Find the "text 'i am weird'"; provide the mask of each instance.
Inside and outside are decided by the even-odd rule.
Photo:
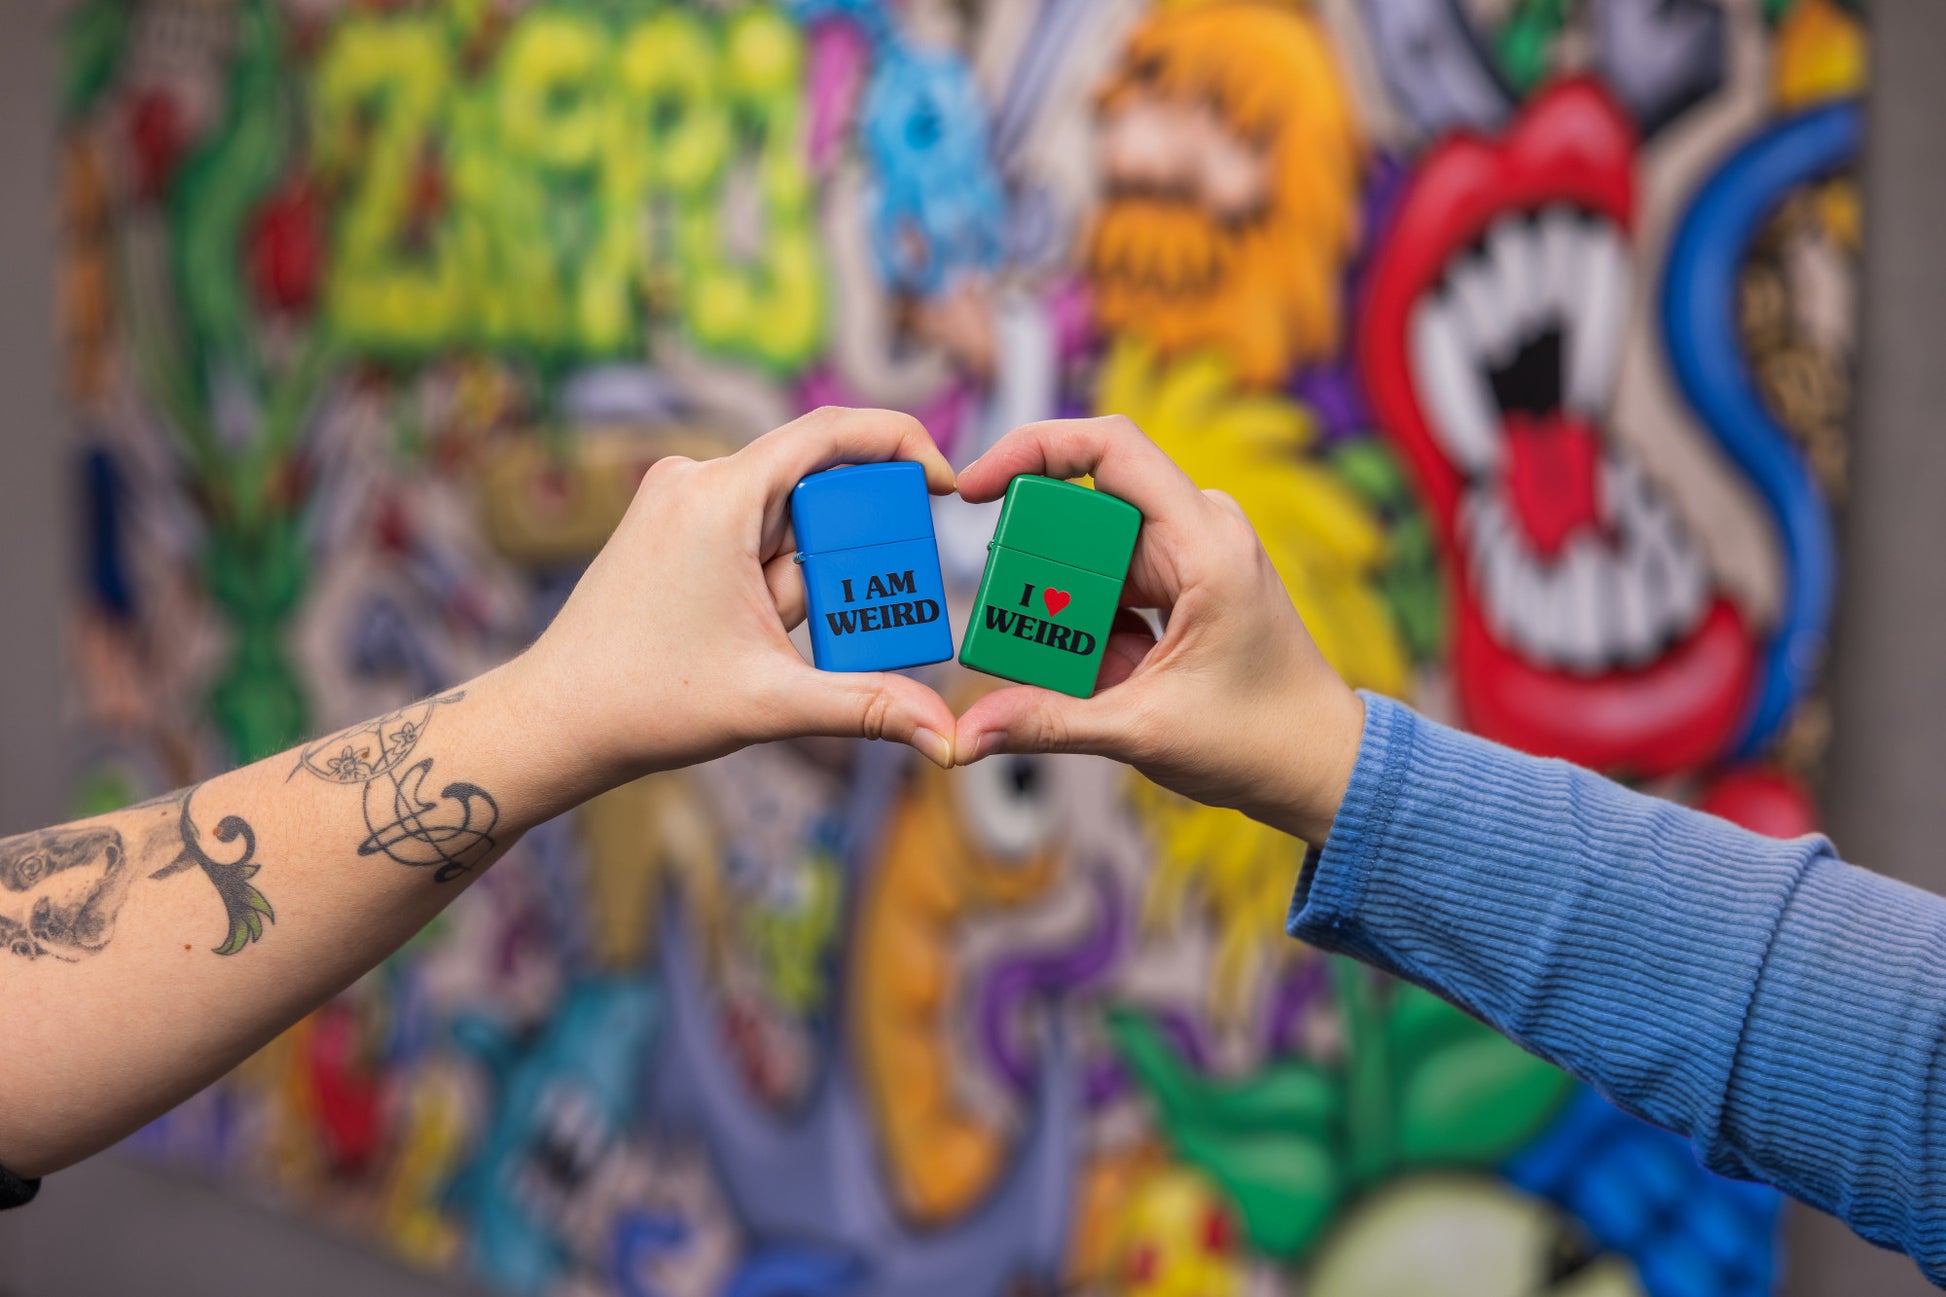
[[[912,598],[907,600],[825,613],[826,620],[833,636],[926,624],[937,620],[941,612],[939,602],[928,598]],[[868,599],[885,599],[899,594],[916,595],[914,570],[907,570],[902,573],[888,573],[870,577],[862,597]],[[849,605],[858,599],[851,577],[841,580],[844,602]]]

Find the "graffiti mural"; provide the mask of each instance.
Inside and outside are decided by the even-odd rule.
[[[61,327],[86,521],[71,635],[85,731],[78,810],[110,808],[374,717],[389,765],[309,747],[302,767],[364,799],[373,851],[458,873],[493,836],[492,799],[449,790],[448,848],[394,830],[409,743],[451,687],[519,649],[546,623],[657,457],[719,454],[820,402],[910,409],[958,464],[1030,418],[1126,412],[1200,482],[1237,498],[1326,654],[1350,680],[1531,752],[1568,757],[1771,833],[1806,830],[1828,726],[1820,687],[1852,397],[1865,15],[1848,0],[75,0],[63,30]],[[1300,947],[1281,932],[1301,848],[1235,813],[1196,807],[1092,758],[1006,757],[947,774],[881,745],[804,741],[645,778],[537,830],[392,960],[129,1144],[138,1155],[281,1199],[423,1266],[516,1294],[827,1297],[906,1292],[1674,1297],[1770,1292],[1776,1284],[1777,1196],[1703,1172],[1680,1139],[1643,1125],[1434,997]],[[980,573],[993,510],[941,502],[937,528],[956,628]],[[69,854],[106,880],[68,958],[115,918],[117,851],[83,842]],[[238,881],[229,945],[275,939],[274,916]],[[951,665],[927,670],[962,705],[987,684]]]

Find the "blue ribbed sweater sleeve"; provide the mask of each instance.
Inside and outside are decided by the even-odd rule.
[[[1911,1254],[1936,1284],[1946,1279],[1946,941],[1946,900],[1840,862],[1822,836],[1783,841],[1757,836],[1710,816],[1638,794],[1568,763],[1531,758],[1432,722],[1387,699],[1369,695],[1361,755],[1328,841],[1301,874],[1288,926],[1293,937],[1364,960],[1441,994],[1598,1089],[1620,1107],[1690,1138],[1706,1166],[1726,1174],[1763,1180],[1850,1223],[1864,1237]]]

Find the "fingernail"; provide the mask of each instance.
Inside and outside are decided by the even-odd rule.
[[[950,769],[952,765],[952,745],[947,739],[938,733],[924,728],[915,729],[910,744],[927,759],[942,769]]]
[[[998,750],[1005,740],[1005,733],[998,731],[991,731],[982,735],[974,742],[968,762],[970,764],[986,757]]]

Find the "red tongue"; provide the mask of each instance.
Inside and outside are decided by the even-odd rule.
[[[1561,412],[1538,416],[1511,410],[1504,415],[1509,459],[1505,483],[1512,510],[1538,556],[1553,561],[1576,530],[1598,525],[1597,468],[1601,453],[1600,437],[1589,426]]]

